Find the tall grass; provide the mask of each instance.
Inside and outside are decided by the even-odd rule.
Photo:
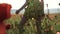
[[[42,30],[41,28],[42,34],[47,33],[45,34],[49,33],[50,34],[50,32],[53,34],[54,34],[58,31],[60,31],[60,18],[59,20],[60,17],[56,16],[58,17],[56,17],[52,20],[49,19],[45,16],[43,20],[42,21],[41,26]],[[19,34],[19,26],[21,18],[20,15],[16,15],[14,16],[13,16],[9,19],[5,20],[6,22],[11,24],[11,29],[10,29],[6,31],[7,33],[8,34]],[[36,26],[35,19],[29,19],[25,25],[24,27],[24,31],[23,29],[24,33],[22,34],[35,34],[37,30],[36,31]],[[50,20],[49,21],[49,22],[46,21]],[[48,29],[49,32],[47,32]],[[50,30],[49,31],[49,29],[50,29]]]

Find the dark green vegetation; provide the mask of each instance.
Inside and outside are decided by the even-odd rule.
[[[54,16],[56,17],[52,20],[48,18],[45,16],[45,17],[42,21],[41,26],[42,30],[41,28],[42,34],[46,33],[44,34],[52,34],[50,33],[54,34],[58,31],[60,31],[60,17],[58,16]],[[20,15],[15,16],[17,15],[13,16],[9,19],[7,20],[6,21],[6,22],[11,24],[11,29],[7,30],[7,34],[19,34],[19,24],[21,19]],[[36,22],[35,24],[36,20],[33,18],[31,19],[29,19],[25,25],[23,31],[22,29],[23,33],[24,34],[35,34],[37,30],[36,29]],[[49,22],[48,23],[48,21],[49,21]]]
[[[43,4],[44,6],[43,1],[44,0],[40,0],[42,1],[40,3],[39,0],[28,0],[28,4],[26,9],[25,7],[25,12],[24,17],[25,15],[27,20],[26,21],[33,18],[36,20],[35,23],[36,30],[37,30],[35,34],[41,34],[41,16],[43,19],[44,13],[44,9]]]
[[[33,18],[37,21],[35,21],[36,29],[36,31],[37,29],[36,34],[42,34],[41,31],[41,20],[44,16],[44,4],[43,0],[39,1],[40,0],[26,0],[26,2],[21,8],[16,11],[16,15],[17,14],[24,8],[25,8],[25,12],[22,19],[20,23],[20,28],[19,26],[20,30],[19,29],[20,33],[21,34],[23,34],[23,32],[21,32],[23,29],[25,25],[28,20]],[[27,8],[24,7],[28,6],[27,7]]]

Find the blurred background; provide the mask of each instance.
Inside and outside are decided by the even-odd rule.
[[[42,27],[42,34],[47,34],[47,33],[50,34],[50,31],[51,33],[55,34],[56,32],[60,32],[60,4],[59,4],[60,3],[60,0],[44,0],[44,14],[46,15],[47,14],[49,13],[49,18],[46,16],[43,19],[41,24],[41,27]],[[17,10],[22,7],[26,1],[26,0],[0,0],[0,3],[7,3],[12,5],[12,9],[11,9],[11,18],[4,21],[6,21],[6,23],[10,23],[11,24],[11,29],[10,29],[6,31],[7,32],[7,34],[19,34],[19,31],[20,29],[19,29],[19,24],[20,24],[21,18],[23,17],[25,11],[25,8],[23,10],[21,10],[21,12],[19,14],[15,14],[16,10]],[[25,24],[25,26],[24,26],[24,30],[22,30],[24,33],[23,34],[35,34],[36,31],[36,27],[35,27],[36,25],[35,25],[35,19],[33,18],[28,20],[27,23]],[[51,30],[49,30],[49,27],[51,28]],[[49,21],[49,23],[46,22]],[[41,1],[41,0],[38,0]],[[46,26],[46,25],[48,25]],[[49,30],[49,31],[48,30]],[[48,32],[47,31],[48,31]]]

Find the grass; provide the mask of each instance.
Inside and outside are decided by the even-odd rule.
[[[54,33],[57,31],[60,31],[60,18],[59,20],[60,17],[58,15],[55,19],[51,20],[46,17],[43,19],[41,24],[42,26],[42,33],[44,34],[45,30],[46,29],[52,28],[50,29],[52,29],[51,32]],[[5,20],[6,22],[11,24],[11,29],[7,30],[7,34],[19,34],[19,26],[21,19],[20,15],[15,15],[13,16],[9,19]],[[35,20],[29,19],[25,25],[24,28],[23,32],[24,30],[24,33],[22,34],[35,34],[36,33],[36,29]],[[49,20],[49,23],[46,21]],[[46,26],[46,24],[47,24],[47,25]],[[54,27],[51,27],[52,26]]]

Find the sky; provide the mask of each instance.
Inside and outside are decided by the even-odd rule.
[[[12,5],[12,9],[18,9],[27,1],[25,0],[0,0],[0,3],[7,3]],[[48,8],[50,9],[55,8],[59,8],[58,2],[59,4],[60,0],[44,0],[44,9],[48,9],[47,8],[46,4],[48,4]]]
[[[44,9],[47,9],[47,5],[45,4],[48,4],[48,8],[51,9],[56,8],[60,8],[59,5],[60,0],[44,0]]]
[[[22,7],[20,6],[24,6],[22,5],[27,1],[25,0],[0,0],[0,3],[7,3],[12,5],[12,9],[18,9]],[[48,4],[48,9],[60,8],[60,6],[58,5],[60,2],[60,0],[44,0],[44,10],[45,10],[47,9],[47,5],[45,4]],[[20,12],[23,13],[25,12]],[[47,11],[43,11],[45,12]]]
[[[25,0],[0,0],[0,3],[7,3],[12,5],[12,9],[18,9],[27,1]]]

